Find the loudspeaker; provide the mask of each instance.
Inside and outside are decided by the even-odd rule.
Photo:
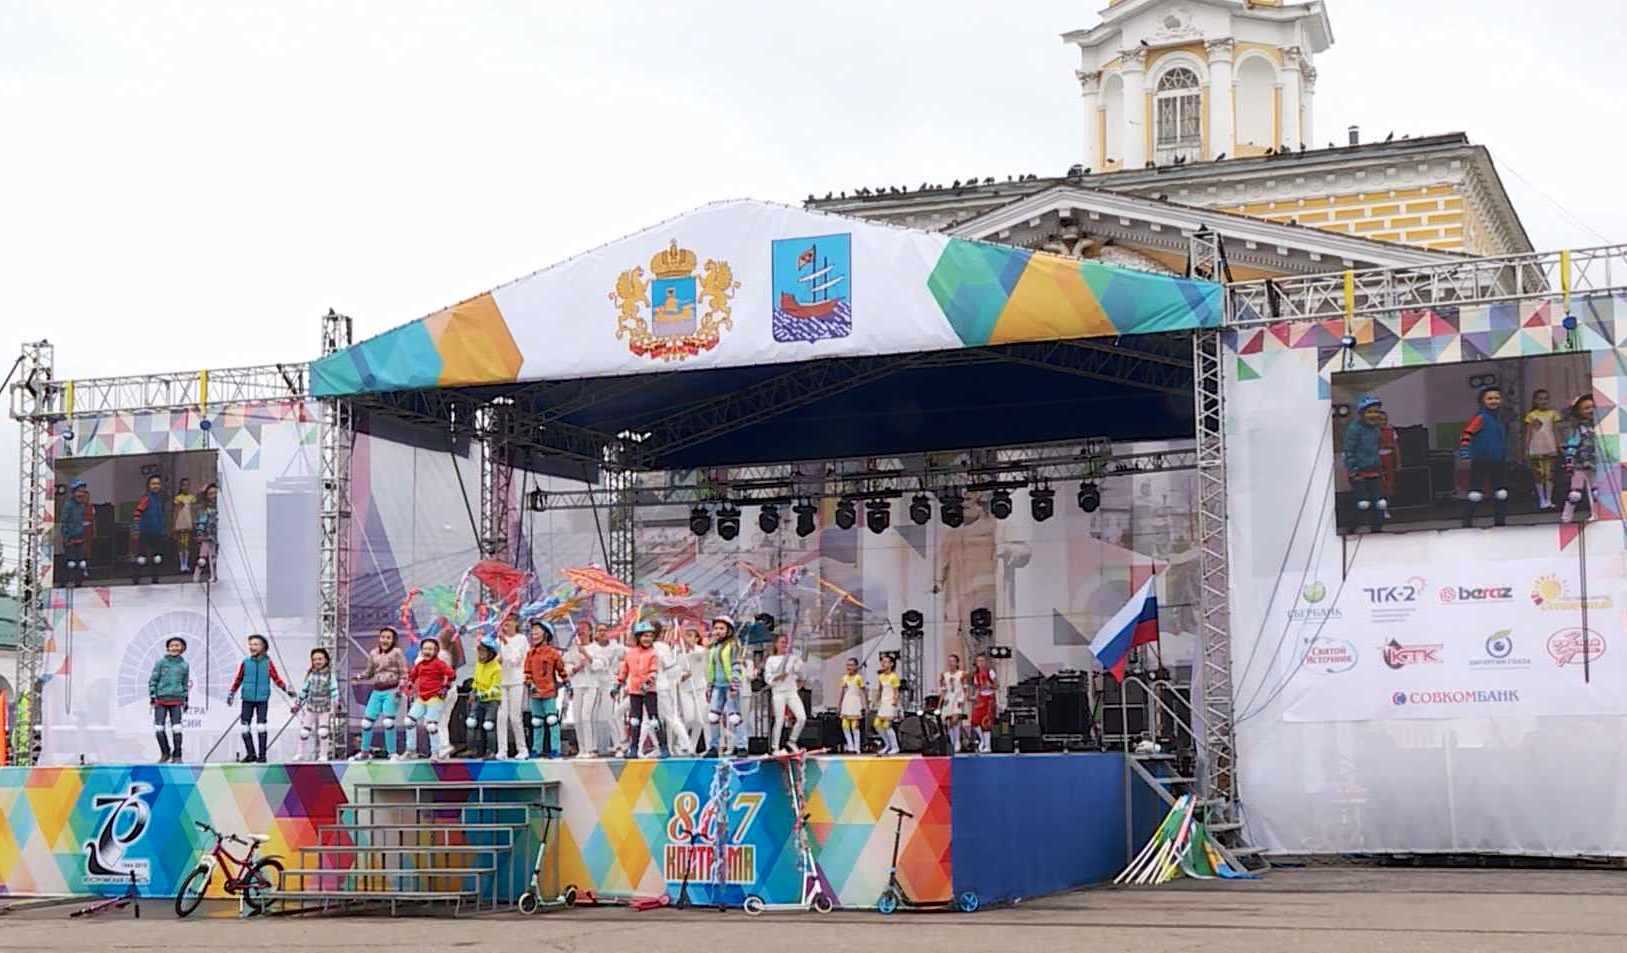
[[[1102,710],[1103,729],[1106,734],[1119,735],[1126,732],[1123,721],[1128,720],[1128,733],[1138,735],[1147,729],[1146,709],[1141,707],[1133,707],[1122,709],[1116,706],[1104,706]]]
[[[1053,677],[1048,695],[1041,709],[1041,725],[1045,734],[1088,734],[1089,720],[1086,703],[1086,692],[1082,677],[1075,673]]]
[[[922,752],[925,741],[925,730],[922,717],[917,715],[908,715],[898,721],[896,725],[896,732],[901,752],[917,754]]]
[[[1397,448],[1400,458],[1399,462],[1406,467],[1421,465],[1425,462],[1429,452],[1429,430],[1423,424],[1396,428]]]
[[[991,750],[995,753],[1010,754],[1015,752],[1014,740],[1008,735],[996,735],[991,742]]]
[[[765,755],[770,753],[769,739],[765,736],[748,736],[747,755]]]
[[[1431,500],[1431,475],[1429,466],[1420,465],[1413,467],[1404,467],[1397,471],[1394,498],[1390,500],[1392,506],[1426,506]]]
[[[842,749],[845,744],[839,712],[833,711],[825,711],[816,714],[810,721],[811,731],[817,735],[816,747],[822,747],[834,751]]]

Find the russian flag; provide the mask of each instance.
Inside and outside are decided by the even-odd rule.
[[[1155,590],[1156,575],[1149,578],[1123,608],[1108,621],[1090,643],[1090,649],[1104,669],[1112,673],[1116,680],[1122,682],[1127,659],[1131,651],[1140,645],[1156,643],[1159,637],[1158,622],[1158,608]]]

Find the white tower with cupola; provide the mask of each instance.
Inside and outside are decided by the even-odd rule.
[[[1314,134],[1315,56],[1332,45],[1331,27],[1322,2],[1285,3],[1280,0],[1110,0],[1097,26],[1064,34],[1064,40],[1080,50],[1079,80],[1085,121],[1083,165],[1096,172],[1249,155],[1316,145]]]

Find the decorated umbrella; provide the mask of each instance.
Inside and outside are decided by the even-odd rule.
[[[588,566],[564,569],[563,574],[567,580],[584,592],[591,594],[606,594],[616,596],[633,596],[633,590],[631,586],[610,574],[601,566]]]
[[[495,560],[481,560],[468,572],[495,594],[500,601],[507,601],[529,579],[529,574],[501,561]]]

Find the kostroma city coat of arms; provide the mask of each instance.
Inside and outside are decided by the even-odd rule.
[[[677,362],[717,346],[723,330],[732,328],[732,300],[740,284],[734,279],[728,262],[706,259],[699,276],[694,275],[698,258],[693,251],[680,248],[674,239],[668,248],[655,254],[649,261],[651,278],[647,279],[641,266],[620,273],[610,298],[618,310],[617,340],[627,338],[630,351],[637,356]]]

